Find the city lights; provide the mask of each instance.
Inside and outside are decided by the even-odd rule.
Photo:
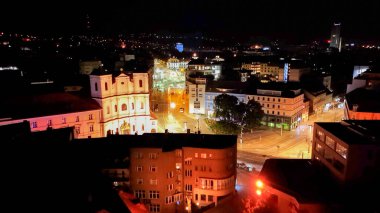
[[[262,181],[261,180],[257,180],[256,182],[256,186],[259,188],[263,188],[263,184],[264,185]]]

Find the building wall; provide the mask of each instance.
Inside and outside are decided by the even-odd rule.
[[[92,97],[99,103],[102,108],[101,116],[100,120],[102,136],[106,136],[108,134],[141,134],[145,132],[157,132],[157,120],[150,117],[149,94],[149,82],[147,73],[135,73],[131,76],[122,73],[113,79],[112,75],[90,75],[91,91]]]
[[[331,102],[332,102],[332,93],[328,94],[326,92],[318,95],[316,96],[313,95],[309,92],[305,90],[304,91],[305,96],[310,100],[309,108],[310,106],[309,112],[312,113],[321,113],[324,109],[326,105],[327,104]]]
[[[29,121],[30,125],[31,132],[38,131],[45,131],[49,127],[55,129],[69,127],[74,127],[75,130],[74,133],[75,138],[102,137],[100,123],[101,109],[95,110],[79,112],[75,112],[71,113],[54,115],[30,118],[11,120],[5,120],[0,122],[0,125],[5,125],[23,122],[25,120]]]

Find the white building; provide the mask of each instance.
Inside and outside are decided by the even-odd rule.
[[[150,112],[149,99],[148,73],[134,73],[128,74],[121,72],[115,76],[114,75],[102,72],[97,72],[90,75],[91,93],[92,98],[96,100],[103,109],[100,120],[102,135],[113,134],[141,134],[145,132],[157,132],[157,119],[152,117]]]
[[[188,82],[189,100],[189,113],[196,114],[205,114],[205,95],[206,83],[206,79],[205,79],[200,78],[196,79],[195,84],[190,82]]]
[[[167,68],[172,70],[187,69],[189,61],[184,59],[178,59],[174,57],[173,57],[169,59],[168,58],[167,64]]]

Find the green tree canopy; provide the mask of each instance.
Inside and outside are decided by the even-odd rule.
[[[218,133],[231,134],[237,134],[239,131],[242,135],[244,130],[251,129],[255,127],[260,125],[260,122],[264,113],[262,109],[260,104],[252,99],[245,103],[239,101],[237,97],[226,94],[222,94],[217,96],[214,101],[215,121],[211,123],[211,127],[214,131]]]

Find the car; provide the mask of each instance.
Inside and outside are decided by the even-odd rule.
[[[180,108],[179,110],[180,112],[184,112],[184,108]]]

